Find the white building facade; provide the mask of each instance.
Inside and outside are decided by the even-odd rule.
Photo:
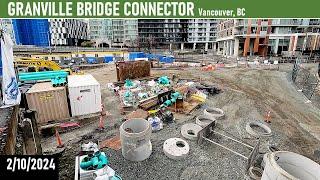
[[[80,46],[82,42],[88,40],[88,24],[84,20],[72,19],[49,19],[50,27],[50,41],[52,46]]]
[[[105,44],[109,46],[132,46],[136,40],[138,36],[138,20],[134,19],[90,19],[89,22],[89,36],[90,40],[95,42],[97,46],[98,45]]]
[[[198,45],[203,46],[199,48],[206,50],[205,51],[209,50],[207,49],[212,49],[215,47],[216,37],[216,26],[218,22],[216,19],[191,19],[189,20],[188,21],[188,43],[192,43],[193,50],[194,49],[198,49]]]

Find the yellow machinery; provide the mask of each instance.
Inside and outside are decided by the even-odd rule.
[[[69,74],[84,74],[80,72],[73,72],[70,68],[62,69],[56,62],[49,60],[40,59],[28,58],[18,58],[14,61],[15,67],[22,68],[27,68],[27,72],[31,72],[46,71],[54,71],[63,70],[69,72]]]

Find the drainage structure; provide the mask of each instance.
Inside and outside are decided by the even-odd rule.
[[[199,115],[201,116],[197,116],[196,119],[196,124],[197,124],[202,127],[204,127],[208,125],[212,122],[216,121],[216,119],[214,117],[205,115]]]
[[[216,119],[216,120],[220,120],[224,118],[225,116],[225,114],[223,110],[218,108],[209,108],[211,107],[204,109],[204,115],[210,116]]]
[[[143,119],[132,119],[124,122],[120,127],[120,136],[122,148],[122,154],[125,159],[132,161],[142,161],[146,159],[151,155],[152,149],[152,145],[150,140],[152,131],[150,123],[147,120]]]
[[[291,180],[299,180],[297,179],[306,180],[315,180],[319,179],[320,175],[320,165],[308,158],[298,154],[292,152],[284,151],[276,151],[278,152],[273,152],[267,155],[266,158],[265,167],[262,176],[261,180],[272,180],[276,179]]]

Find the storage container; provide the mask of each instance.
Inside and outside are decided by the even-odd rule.
[[[65,87],[53,87],[51,83],[52,82],[45,82],[43,83],[38,83],[32,86],[26,93],[26,97],[29,109],[36,110],[38,115],[37,121],[39,125],[44,124],[45,124],[50,121],[58,121],[63,120],[70,117],[69,112],[67,100],[66,89]]]
[[[76,116],[90,114],[94,113],[101,112],[101,94],[100,85],[98,81],[91,75],[69,75],[68,78],[68,88],[70,103],[71,112],[72,116]]]

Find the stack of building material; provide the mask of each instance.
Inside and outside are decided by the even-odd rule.
[[[169,56],[157,54],[146,54],[146,56],[145,54],[146,58],[153,60],[159,60],[160,62],[167,63],[172,63],[176,60],[175,59],[173,56]]]
[[[45,82],[43,83],[38,83],[32,86],[26,93],[26,97],[29,109],[35,110],[36,111],[38,116],[37,121],[38,124],[45,124],[50,121],[60,121],[70,117],[69,112],[68,104],[67,101],[66,88],[64,87],[53,87],[51,83],[49,82]]]
[[[34,81],[47,80],[51,80],[52,84],[54,87],[67,85],[66,84],[66,78],[69,72],[61,70],[59,71],[51,71],[35,72],[19,73],[19,80],[22,81]]]

